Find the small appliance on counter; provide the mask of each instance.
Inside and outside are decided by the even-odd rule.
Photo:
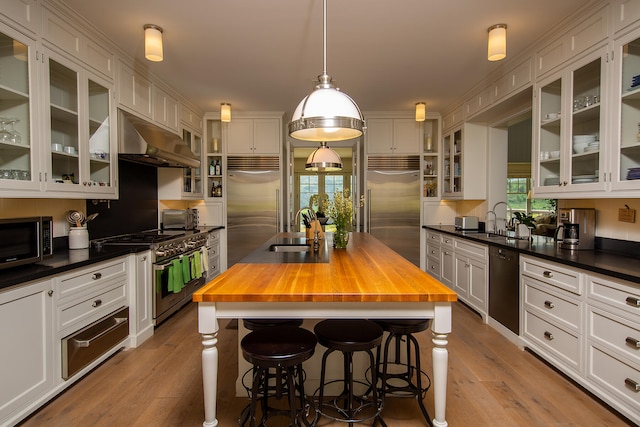
[[[462,231],[475,231],[479,229],[479,220],[477,216],[464,216],[460,217],[455,217],[455,229]]]
[[[161,228],[165,230],[195,230],[198,226],[198,213],[196,209],[186,209],[182,210],[174,209],[167,209],[162,211],[162,224]]]
[[[560,248],[572,250],[593,250],[595,241],[595,229],[596,213],[595,209],[585,208],[562,208],[558,210],[557,225],[555,236],[556,241],[560,241]]]

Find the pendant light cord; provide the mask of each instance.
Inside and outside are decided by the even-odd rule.
[[[327,75],[327,35],[326,37],[327,29],[327,0],[323,0],[323,50],[324,54],[323,59],[323,75]]]

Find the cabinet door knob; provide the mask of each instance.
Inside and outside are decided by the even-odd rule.
[[[636,339],[632,337],[627,337],[625,340],[626,343],[632,347],[637,348],[635,349],[640,349],[640,340]]]
[[[543,274],[544,277],[547,278],[552,278],[553,276],[552,272],[548,271],[544,271]]]
[[[92,303],[92,307],[97,308],[95,307],[99,307],[102,303],[103,302],[99,299],[97,300],[96,300]]]
[[[553,334],[551,332],[545,331],[544,333],[544,337],[548,340],[550,341],[554,339]]]
[[[554,306],[553,302],[547,300],[547,301],[544,302],[544,306],[547,308],[552,309],[554,308]]]
[[[94,273],[92,276],[92,278],[93,280],[97,280],[101,278],[102,276],[102,274],[100,273]]]
[[[48,296],[52,297],[54,292],[53,290],[50,290],[47,292]]]

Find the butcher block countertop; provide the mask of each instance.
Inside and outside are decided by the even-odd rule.
[[[369,234],[353,232],[346,249],[336,249],[328,247],[328,243],[321,239],[319,256],[324,257],[321,261],[305,260],[304,256],[313,257],[315,253],[285,253],[279,254],[269,251],[269,245],[287,240],[304,242],[304,233],[280,233],[252,253],[194,293],[193,302],[453,302],[457,300],[457,294],[414,265]]]

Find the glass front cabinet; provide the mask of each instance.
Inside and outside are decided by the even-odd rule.
[[[614,120],[613,139],[614,143],[611,152],[611,188],[613,192],[635,190],[635,193],[628,193],[632,197],[637,197],[637,190],[640,190],[640,39],[639,32],[635,31],[615,41],[614,46],[614,73],[613,84],[614,92],[612,109]]]
[[[442,155],[442,196],[449,199],[462,198],[462,177],[463,129],[457,128],[443,136]]]
[[[605,126],[605,117],[606,94],[604,89],[606,54],[604,49],[596,54],[586,58],[570,67],[558,75],[549,78],[539,83],[536,88],[536,142],[533,156],[537,161],[534,169],[535,189],[536,194],[552,194],[580,192],[604,191],[606,182],[605,151],[611,144]]]
[[[438,119],[427,119],[423,124],[423,136],[424,140],[423,149],[423,198],[438,198],[440,195],[440,191],[438,179],[439,163],[439,123]]]

